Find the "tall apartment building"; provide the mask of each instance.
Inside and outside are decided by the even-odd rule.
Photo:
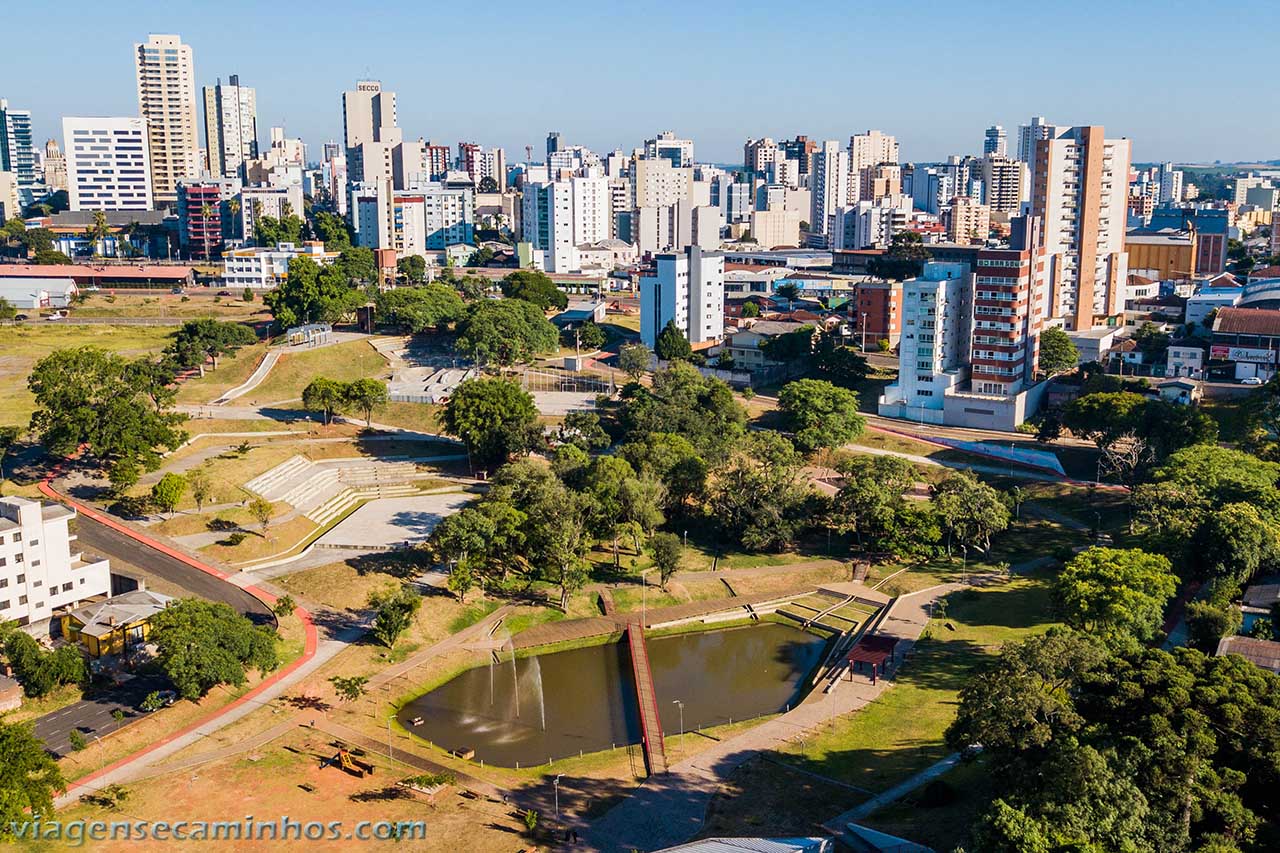
[[[43,164],[44,174],[44,184],[50,192],[64,191],[68,189],[66,159],[55,139],[46,140]]]
[[[1173,163],[1164,163],[1159,166],[1157,174],[1159,188],[1158,201],[1162,203],[1172,202],[1177,203],[1182,202],[1184,173],[1175,169]]]
[[[829,236],[837,209],[848,205],[850,198],[850,173],[848,152],[842,149],[838,141],[829,140],[824,142],[812,156],[810,171],[811,211],[809,223],[810,245],[816,248],[829,248],[831,244]]]
[[[527,181],[523,187],[521,217],[523,236],[537,254],[545,271],[557,273],[573,272],[579,268],[578,247],[609,239],[614,229],[612,203],[613,193],[609,178],[592,174],[553,181]]]
[[[395,249],[398,257],[426,254],[431,251],[442,251],[453,245],[474,243],[475,206],[473,189],[469,186],[455,187],[437,183],[429,183],[405,190],[395,189],[389,179],[380,182],[356,184],[353,188],[351,210],[357,245],[375,249]]]
[[[19,197],[16,173],[0,170],[0,222],[5,222],[21,214],[22,208]]]
[[[284,186],[245,186],[239,194],[239,219],[236,236],[251,240],[255,234],[257,221],[262,215],[278,219],[288,214],[303,216],[304,195],[300,184],[291,184]]]
[[[141,118],[129,117],[107,118],[66,117],[62,121],[65,151],[70,210],[151,210],[153,195],[152,179],[146,121]]]
[[[15,496],[0,497],[0,622],[15,622],[20,626],[41,626],[59,609],[73,607],[90,598],[109,596],[111,591],[110,569],[107,560],[86,556],[72,549],[73,536],[67,523],[76,516],[75,511],[60,504],[43,504],[39,501]]]
[[[723,339],[724,333],[724,258],[720,254],[706,252],[696,245],[682,252],[658,254],[655,275],[640,277],[641,318],[640,327],[642,343],[653,349],[659,335],[668,322],[673,321],[692,345]]]
[[[855,204],[838,208],[832,217],[833,225],[831,230],[829,247],[834,251],[845,251],[875,248],[888,248],[895,233],[906,228],[912,215],[912,204],[909,197],[900,194],[881,198],[875,201],[861,201]]]
[[[43,192],[36,165],[36,158],[33,141],[30,111],[12,109],[6,99],[0,99],[0,171],[13,173],[20,205],[25,206],[33,203]]]
[[[818,143],[803,135],[797,135],[794,139],[781,141],[778,145],[784,153],[787,159],[794,160],[799,164],[800,174],[805,175],[809,174],[812,158],[819,148]]]
[[[562,140],[561,133],[553,131],[548,133],[546,140],[546,152],[548,159],[553,154],[561,150],[564,146]]]
[[[665,131],[660,133],[653,139],[646,140],[644,146],[646,159],[661,159],[669,161],[675,168],[683,168],[692,167],[694,160],[694,144],[692,140],[676,138],[673,131]]]
[[[216,182],[192,182],[179,184],[177,204],[179,224],[179,240],[184,251],[192,257],[207,260],[221,253],[224,241],[222,221],[222,186]]]
[[[1022,204],[1027,198],[1029,187],[1029,173],[1026,163],[996,154],[988,154],[981,160],[979,174],[985,193],[986,203],[992,212],[1011,214],[1020,214]]]
[[[231,75],[226,86],[219,79],[215,86],[202,88],[205,114],[205,140],[210,172],[225,177],[237,176],[244,162],[258,157],[258,137],[256,121],[256,93],[253,88],[240,85],[238,75]]]
[[[200,171],[195,79],[192,50],[176,35],[153,35],[146,42],[134,44],[138,99],[141,118],[146,121],[153,197],[157,205],[176,203],[178,182],[197,179]]]
[[[342,94],[344,133],[344,145],[347,150],[347,166],[349,179],[353,182],[377,182],[392,177],[392,150],[403,141],[401,131],[397,125],[396,96],[394,92],[382,90],[380,81],[360,80],[355,89]]]
[[[948,242],[967,244],[984,244],[990,232],[990,208],[970,196],[957,196],[951,200],[946,218]]]
[[[1251,173],[1246,176],[1235,178],[1233,189],[1233,200],[1238,206],[1247,203],[1247,195],[1249,190],[1262,187],[1271,187],[1275,184],[1271,178]]]
[[[897,164],[899,160],[899,145],[895,137],[885,134],[878,130],[869,130],[865,133],[851,136],[848,148],[848,164],[850,175],[849,203],[864,200],[873,200],[872,183],[875,168],[884,164]]]
[[[1032,175],[1031,214],[1040,220],[1049,269],[1051,317],[1060,318],[1068,330],[1085,331],[1123,310],[1123,296],[1127,275],[1127,258],[1124,247],[1130,143],[1127,139],[1105,139],[1102,126],[1086,126],[1061,129],[1055,137],[1036,141]]]
[[[785,159],[785,154],[771,138],[766,137],[762,139],[748,139],[744,146],[744,168],[751,172],[764,174],[780,157]]]
[[[921,422],[942,423],[945,392],[958,388],[969,377],[970,331],[973,314],[973,291],[969,265],[962,263],[926,262],[920,276],[903,281],[901,317],[902,329],[899,350],[900,367],[898,381],[886,389],[886,397],[904,410],[904,417],[918,418]]]
[[[983,149],[983,155],[996,155],[1002,157],[1007,155],[1007,135],[1005,129],[1000,125],[994,125],[986,129],[984,136]]]
[[[466,169],[477,186],[486,178],[491,178],[495,183],[499,191],[505,188],[507,180],[507,169],[504,149],[477,147],[472,156],[470,165]]]
[[[1017,159],[1029,165],[1033,163],[1035,157],[1036,145],[1038,141],[1058,136],[1064,128],[1047,123],[1042,115],[1031,118],[1030,124],[1019,126]]]

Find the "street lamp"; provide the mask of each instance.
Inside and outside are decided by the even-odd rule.
[[[866,312],[861,312],[861,350],[865,355],[866,349],[866,328],[868,313]]]
[[[555,795],[555,816],[558,821],[559,817],[558,788],[563,774],[558,774],[553,780],[553,784]]]
[[[647,626],[647,586],[646,575],[653,569],[651,568],[642,571],[640,574],[642,583],[642,624],[641,622],[642,632]]]
[[[675,699],[672,703],[677,705],[679,710],[679,721],[681,740],[681,755],[683,755],[683,737],[684,733],[683,716],[683,709],[684,705],[681,700]]]

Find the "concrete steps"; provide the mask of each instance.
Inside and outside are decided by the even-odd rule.
[[[313,465],[312,461],[300,455],[296,455],[267,471],[245,484],[245,488],[250,491],[270,500],[277,500],[283,492],[282,488],[287,486],[290,481],[303,474]]]
[[[306,517],[321,527],[326,526],[357,504],[376,499],[402,497],[407,497],[419,494],[420,490],[415,486],[409,484],[387,485],[380,486],[369,486],[358,488],[346,488],[319,505],[305,512]]]
[[[295,485],[279,498],[305,513],[317,505],[325,501],[339,485],[339,472],[331,468],[313,468],[310,476]]]

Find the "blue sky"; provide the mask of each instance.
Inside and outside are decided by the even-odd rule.
[[[526,143],[541,152],[548,129],[598,150],[630,149],[663,128],[694,139],[698,160],[737,162],[747,136],[846,138],[872,127],[898,135],[904,160],[932,160],[979,149],[984,127],[999,122],[1013,135],[1035,113],[1059,124],[1104,124],[1109,134],[1131,137],[1135,160],[1226,161],[1280,158],[1280,96],[1276,89],[1274,41],[1280,33],[1280,4],[1272,0],[1236,0],[1229,4],[1176,0],[913,2],[671,2],[391,2],[156,3],[125,0],[104,6],[71,0],[51,8],[39,3],[8,4],[1,16],[0,93],[16,108],[31,108],[39,139],[59,137],[61,115],[136,115],[131,49],[150,32],[179,33],[193,48],[200,85],[235,74],[258,91],[260,137],[278,123],[313,147],[341,136],[340,92],[367,76],[397,92],[400,123],[409,139],[421,136],[454,146],[462,139],[506,147],[509,161],[522,160]]]

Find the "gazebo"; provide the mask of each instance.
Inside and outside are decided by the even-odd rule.
[[[870,665],[870,677],[873,684],[877,681],[878,676],[888,673],[895,658],[898,638],[884,635],[864,635],[846,655],[850,668],[850,681],[854,672],[860,672],[863,664]]]

